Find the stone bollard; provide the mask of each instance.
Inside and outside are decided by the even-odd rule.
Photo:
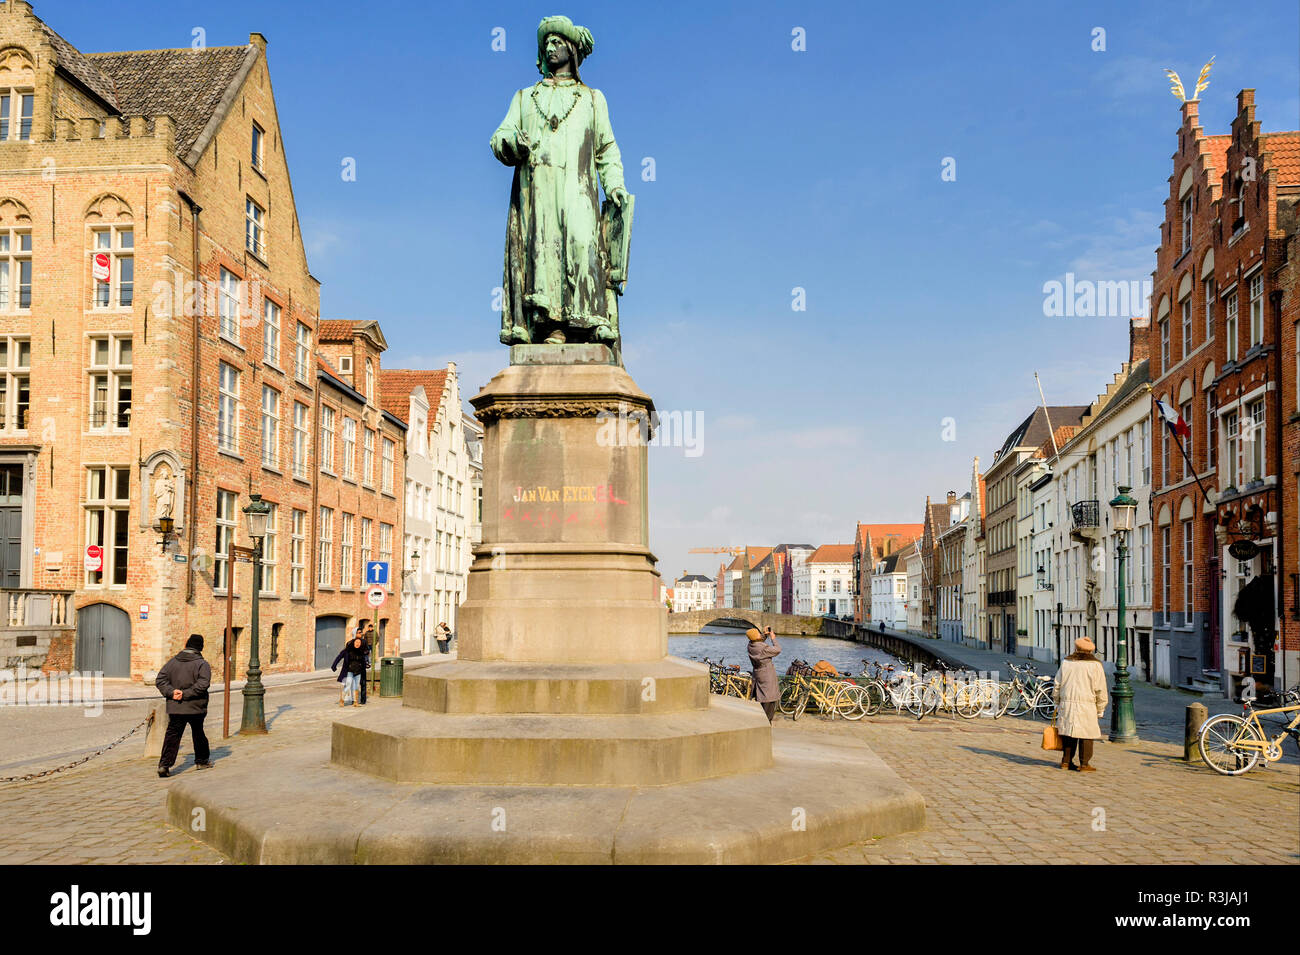
[[[1199,758],[1198,743],[1199,734],[1208,716],[1208,709],[1197,701],[1186,706],[1184,752],[1184,760],[1189,762]]]
[[[145,758],[157,758],[161,756],[164,737],[168,721],[166,707],[168,702],[164,699],[158,699],[152,711],[152,722],[147,728],[147,733],[145,743]]]

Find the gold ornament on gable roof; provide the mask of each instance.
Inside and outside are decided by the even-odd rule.
[[[1171,84],[1171,93],[1183,102],[1191,100],[1198,100],[1201,92],[1209,86],[1209,75],[1214,59],[1213,55],[1208,62],[1203,66],[1198,76],[1193,95],[1189,98],[1185,92],[1182,82],[1177,72],[1171,69],[1164,70]]]

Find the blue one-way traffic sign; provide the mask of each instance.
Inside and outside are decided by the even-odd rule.
[[[389,581],[389,563],[385,561],[368,561],[366,567],[366,583],[371,584],[386,585]]]

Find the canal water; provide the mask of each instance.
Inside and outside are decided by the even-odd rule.
[[[850,641],[816,637],[777,636],[782,652],[774,661],[778,674],[784,674],[792,660],[800,659],[812,664],[825,659],[843,673],[857,675],[862,671],[864,659],[901,667],[901,662],[883,651]],[[743,630],[718,627],[706,627],[703,632],[693,635],[669,636],[669,654],[699,662],[706,656],[714,662],[740,665],[744,671],[749,669],[748,642]]]

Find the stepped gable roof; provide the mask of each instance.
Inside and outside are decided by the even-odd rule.
[[[416,387],[423,386],[429,405],[428,425],[431,429],[437,416],[445,389],[447,370],[380,369],[379,373],[380,404],[383,409],[405,421],[409,415],[409,397]]]
[[[808,563],[852,563],[854,554],[854,544],[823,544],[808,558]]]

